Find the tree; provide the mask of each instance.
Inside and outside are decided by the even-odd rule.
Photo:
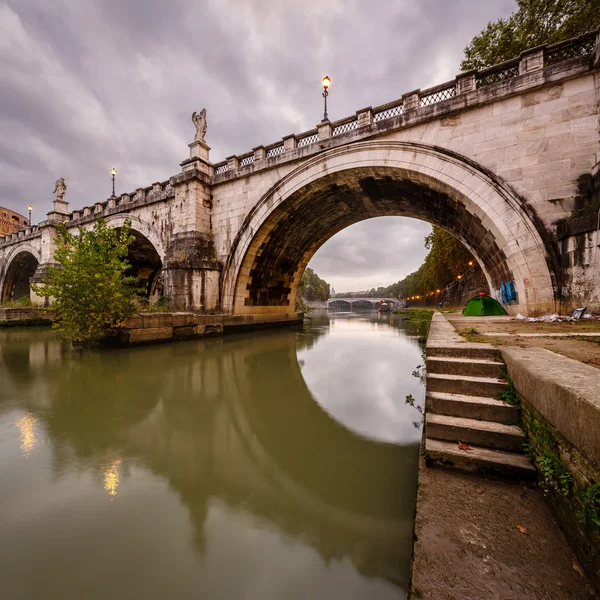
[[[330,296],[330,285],[322,279],[310,268],[306,268],[304,272],[298,288],[298,296],[309,302],[314,301],[326,301]]]
[[[133,301],[138,293],[135,287],[138,281],[137,277],[126,275],[130,265],[127,259],[128,247],[135,239],[130,233],[130,224],[127,220],[119,230],[109,228],[104,220],[98,220],[91,231],[80,227],[77,234],[70,233],[63,224],[55,226],[59,235],[54,258],[60,264],[50,268],[42,284],[31,286],[35,293],[44,297],[52,298],[52,306],[56,313],[53,328],[66,340],[90,344],[113,334],[124,325],[124,319],[134,311]]]
[[[469,251],[457,238],[439,227],[434,226],[431,233],[425,237],[425,246],[429,251],[423,263],[418,270],[410,274],[400,281],[387,287],[380,287],[369,292],[370,297],[397,297],[400,293],[406,298],[417,295],[424,296],[439,289],[443,289],[460,275],[462,275],[471,268],[480,269]]]
[[[507,18],[488,23],[485,29],[475,36],[465,49],[461,69],[465,70],[485,68],[519,56],[522,51],[543,44],[552,44],[594,30],[600,23],[600,0],[517,0],[518,9]]]

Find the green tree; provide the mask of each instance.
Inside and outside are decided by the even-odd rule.
[[[326,281],[322,279],[310,268],[306,268],[300,282],[297,294],[307,302],[316,301],[326,301],[330,296],[330,286]]]
[[[438,289],[443,289],[460,275],[462,275],[471,268],[479,269],[475,259],[466,247],[455,237],[441,228],[434,225],[431,234],[425,237],[425,246],[429,251],[423,263],[418,270],[408,275],[402,280],[387,287],[380,287],[376,290],[372,289],[368,295],[375,297],[396,297],[401,293],[405,298],[416,295],[423,296]]]
[[[133,300],[138,293],[135,287],[138,278],[126,274],[131,264],[127,261],[128,249],[134,238],[130,233],[130,223],[126,222],[119,230],[111,229],[104,220],[98,220],[91,231],[80,227],[77,234],[70,233],[62,224],[55,227],[59,235],[56,241],[57,245],[54,257],[59,266],[50,268],[42,285],[31,286],[37,295],[52,298],[52,308],[57,312],[53,327],[66,340],[91,344],[115,333],[123,326],[125,318],[134,312]]]
[[[464,52],[464,58],[461,64],[462,70],[480,69],[494,65],[519,56],[522,51],[543,44],[553,44],[595,29],[600,23],[600,0],[517,0],[518,9],[507,18],[491,22],[469,43]]]

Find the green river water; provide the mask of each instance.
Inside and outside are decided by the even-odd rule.
[[[239,334],[219,338],[131,349],[77,351],[58,341],[49,329],[0,329],[0,596],[3,600],[174,599],[242,600],[359,599],[405,599],[409,571],[421,421],[421,413],[404,402],[409,393],[422,405],[425,389],[412,372],[422,361],[418,327],[395,316],[372,313],[316,313],[300,328]]]

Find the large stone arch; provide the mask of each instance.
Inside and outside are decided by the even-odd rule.
[[[502,180],[470,159],[444,149],[411,142],[367,141],[331,150],[308,160],[279,181],[264,195],[247,216],[232,245],[224,270],[222,282],[222,303],[224,311],[238,314],[292,311],[300,278],[311,257],[326,240],[349,225],[368,218],[389,215],[414,217],[439,225],[452,233],[468,247],[480,263],[491,289],[497,289],[502,281],[514,280],[519,301],[511,310],[534,314],[554,310],[555,292],[548,254],[540,234],[522,199]]]
[[[25,294],[25,288],[29,286],[29,280],[33,275],[41,259],[41,251],[30,243],[25,242],[15,245],[7,255],[3,264],[0,268],[0,302],[4,302],[18,299],[22,297],[30,295],[29,291]]]

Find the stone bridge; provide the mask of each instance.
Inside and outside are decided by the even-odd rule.
[[[331,308],[334,305],[348,305],[352,308],[367,308],[374,309],[383,303],[387,303],[395,306],[395,305],[399,304],[398,300],[394,298],[348,297],[332,297],[327,300],[327,308]]]
[[[317,249],[334,234],[359,220],[388,215],[415,217],[443,227],[467,246],[480,263],[492,293],[504,282],[514,281],[519,299],[508,310],[531,314],[568,309],[580,303],[600,312],[596,213],[580,216],[574,211],[594,202],[599,180],[600,32],[593,32],[556,45],[532,48],[517,58],[485,70],[461,73],[453,80],[430,89],[413,91],[386,105],[362,109],[341,121],[320,123],[317,128],[212,164],[208,146],[201,140],[190,143],[190,157],[181,163],[181,171],[165,181],[70,212],[66,203],[57,200],[46,221],[0,239],[0,297],[3,302],[29,294],[29,280],[37,281],[53,261],[55,232],[53,224],[65,221],[68,228],[87,227],[102,216],[114,228],[130,220],[136,236],[130,259],[149,295],[168,294],[176,308],[233,313],[286,313],[292,311],[302,273]]]

